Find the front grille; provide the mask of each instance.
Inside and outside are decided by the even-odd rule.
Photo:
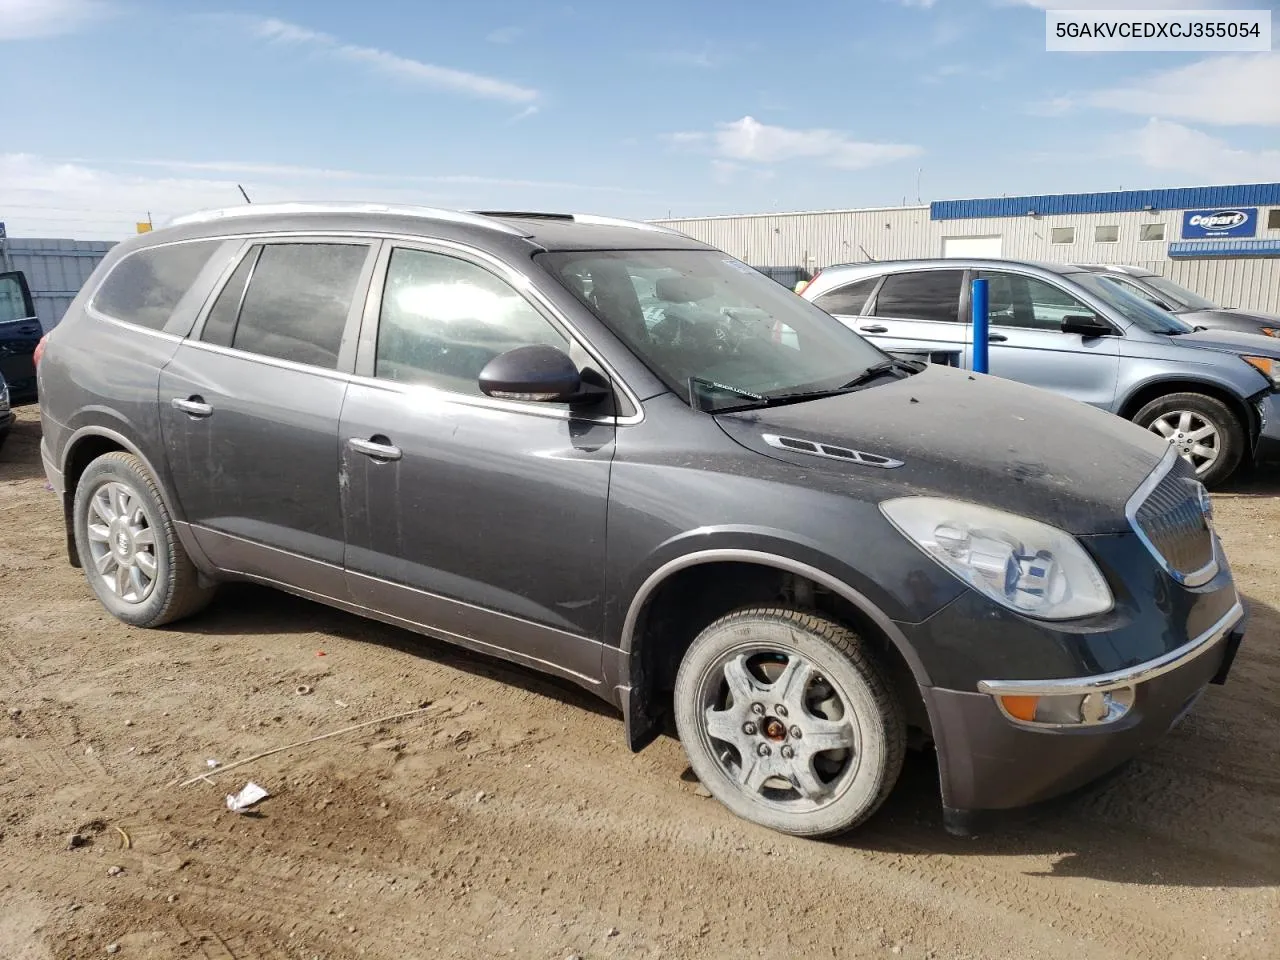
[[[1215,550],[1209,515],[1205,511],[1202,489],[1191,466],[1180,457],[1176,457],[1168,471],[1135,511],[1133,521],[1149,546],[1170,572],[1181,580],[1206,571],[1215,562]]]

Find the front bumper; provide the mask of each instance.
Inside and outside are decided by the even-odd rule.
[[[1273,392],[1264,395],[1256,401],[1256,407],[1259,417],[1259,433],[1255,442],[1254,457],[1256,462],[1263,463],[1280,460],[1280,392]]]
[[[1094,781],[1159,740],[1185,714],[1210,682],[1223,683],[1243,634],[1245,612],[1238,602],[1218,623],[1183,646],[1159,658],[1113,673],[1069,679],[1038,681],[987,681],[980,685],[984,693],[930,687],[923,690],[937,748],[946,825],[954,833],[968,833],[990,813],[1032,806],[1068,794]],[[1117,720],[1057,727],[1017,721],[1003,710],[996,696],[1089,694],[1124,689],[1133,690],[1132,706]]]

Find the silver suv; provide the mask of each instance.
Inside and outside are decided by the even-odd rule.
[[[1207,486],[1223,482],[1246,459],[1268,460],[1280,453],[1280,341],[1270,337],[1222,330],[1198,330],[1099,273],[1072,265],[977,259],[946,259],[850,264],[825,269],[803,290],[801,295],[888,351],[946,355],[958,365],[971,366],[970,293],[973,278],[989,280],[989,373],[1048,389],[1129,419],[1170,440]]]

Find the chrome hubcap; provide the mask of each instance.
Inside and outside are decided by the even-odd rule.
[[[1214,424],[1197,413],[1185,410],[1170,412],[1154,420],[1149,426],[1150,431],[1163,437],[1179,451],[1180,455],[1194,467],[1197,474],[1202,474],[1211,468],[1220,455],[1221,441],[1218,429]]]
[[[145,601],[153,589],[158,567],[153,526],[140,497],[124,484],[112,480],[98,488],[89,499],[86,529],[94,571],[110,591],[125,602],[137,604]]]
[[[858,767],[859,728],[843,694],[808,661],[797,654],[763,650],[733,655],[708,674],[701,691],[704,739],[726,775],[755,799],[788,811],[818,810],[835,800],[850,783]]]

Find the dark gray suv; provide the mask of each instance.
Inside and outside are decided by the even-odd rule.
[[[44,344],[38,368],[46,471],[65,508],[69,554],[109,612],[132,625],[157,626],[198,611],[222,580],[253,580],[558,675],[594,692],[623,711],[630,747],[641,749],[672,719],[698,778],[737,815],[809,837],[837,833],[865,820],[892,790],[908,743],[936,746],[948,827],[970,830],[977,814],[1044,801],[1090,781],[1161,736],[1231,664],[1245,617],[1199,481],[1165,441],[1118,418],[1016,383],[891,358],[812,305],[730,256],[669,230],[593,217],[288,204],[197,215],[115,246]]]

